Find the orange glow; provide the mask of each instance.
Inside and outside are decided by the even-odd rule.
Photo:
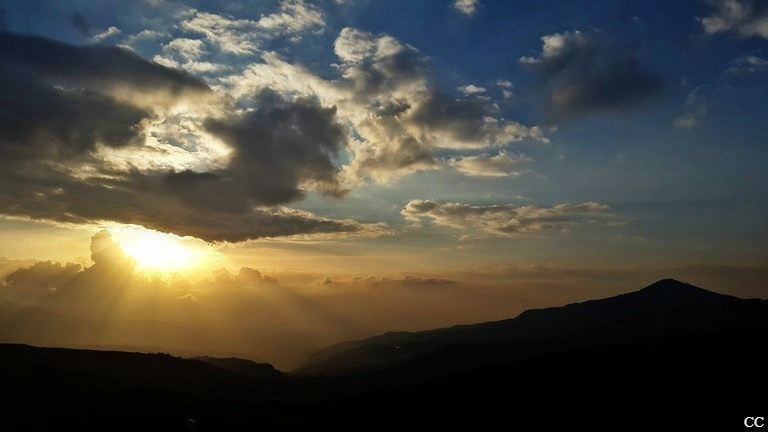
[[[141,227],[122,227],[109,230],[116,241],[127,255],[136,261],[139,269],[147,271],[174,272],[188,270],[202,263],[205,259],[208,252],[198,245],[191,244],[183,238],[173,235],[145,229]]]

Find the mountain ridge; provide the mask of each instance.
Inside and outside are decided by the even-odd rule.
[[[576,337],[602,334],[607,338],[628,338],[663,332],[678,332],[697,331],[709,326],[710,318],[725,326],[746,325],[760,317],[754,309],[766,310],[766,301],[758,299],[744,299],[714,292],[672,279],[662,279],[641,289],[602,299],[597,299],[555,307],[527,310],[514,317],[496,321],[460,325],[417,332],[390,332],[370,338],[336,344],[314,353],[295,373],[302,375],[345,373],[383,367],[408,361],[450,344],[507,342],[541,338]]]

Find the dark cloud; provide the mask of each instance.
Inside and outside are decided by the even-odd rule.
[[[91,260],[98,266],[102,266],[135,267],[135,262],[128,258],[106,230],[101,230],[92,237],[90,246],[91,254]]]
[[[194,78],[146,61],[124,49],[103,46],[76,47],[37,37],[0,33],[0,156],[4,159],[35,158],[55,158],[57,162],[92,151],[97,143],[118,147],[140,137],[139,122],[151,116],[148,108],[117,99],[113,93],[131,91],[136,98],[158,92],[170,96],[180,96],[185,93],[203,93],[209,91],[207,86]]]
[[[5,214],[66,223],[85,224],[106,220],[139,225],[160,231],[192,236],[209,241],[226,241],[235,242],[258,238],[302,235],[329,236],[336,234],[371,236],[385,235],[388,231],[383,226],[376,224],[363,224],[350,220],[338,220],[319,217],[310,213],[279,207],[275,208],[251,207],[252,199],[238,195],[238,190],[229,187],[241,187],[223,174],[187,172],[149,175],[135,172],[123,178],[82,181],[74,179],[66,173],[52,172],[31,176],[0,177],[0,184],[3,188],[0,198],[0,206]]]
[[[487,97],[483,96],[473,96],[461,98],[452,98],[438,91],[431,91],[407,119],[409,123],[420,130],[422,136],[427,136],[437,147],[460,148],[464,147],[475,148],[501,146],[528,138],[546,141],[538,128],[530,128],[518,123],[500,119],[501,110],[497,104]]]
[[[741,36],[750,37],[757,37],[768,38],[768,3],[763,0],[710,0],[709,2],[716,9],[711,15],[700,19],[705,32],[711,34],[723,32],[733,32]]]
[[[32,302],[40,306],[72,308],[84,311],[88,310],[97,315],[108,314],[111,306],[123,296],[136,267],[135,261],[125,255],[121,248],[114,242],[108,232],[100,231],[91,238],[91,255],[94,265],[84,268],[77,264],[66,264],[47,262],[39,262],[29,267],[17,269],[6,276],[2,292],[5,297],[9,296],[15,301],[25,304]],[[91,310],[96,306],[100,310]]]
[[[347,27],[341,31],[334,44],[334,50],[337,55],[344,63],[342,67],[344,76],[353,86],[355,96],[361,101],[369,101],[369,98],[379,99],[408,85],[417,84],[424,79],[427,68],[426,61],[416,48],[410,45],[401,43],[390,36],[376,37],[370,33]]]
[[[212,241],[234,241],[288,235],[350,233],[369,235],[382,227],[362,225],[350,220],[332,220],[289,209],[264,207],[287,203],[302,198],[306,188],[341,197],[345,192],[336,179],[337,171],[332,162],[345,140],[345,132],[335,120],[335,109],[321,107],[313,98],[286,99],[268,90],[252,97],[252,110],[240,112],[225,106],[216,108],[225,112],[201,122],[200,129],[224,141],[232,150],[226,165],[205,171],[173,169],[143,171],[137,168],[117,169],[95,155],[98,146],[139,151],[145,147],[145,122],[164,120],[158,109],[183,101],[207,101],[213,94],[205,84],[187,75],[144,60],[129,51],[108,46],[71,46],[41,38],[1,33],[0,42],[0,214],[77,224],[111,221],[134,224]]]
[[[0,36],[0,56],[5,64],[29,71],[47,83],[63,87],[72,86],[83,87],[93,91],[104,92],[113,88],[127,87],[132,91],[142,94],[159,90],[176,96],[186,92],[209,92],[208,86],[196,78],[145,60],[127,49],[111,46],[74,46],[40,37],[3,32]]]
[[[322,192],[337,196],[346,193],[340,187],[336,178],[337,170],[330,159],[336,157],[346,138],[343,128],[335,121],[335,108],[322,108],[315,99],[304,98],[288,101],[272,91],[266,90],[255,97],[256,109],[238,117],[219,120],[209,120],[206,124],[206,129],[234,147],[236,152],[227,170],[234,175],[243,177],[238,180],[241,186],[248,189],[242,194],[253,197],[260,204],[279,204],[302,197],[302,191],[298,189],[298,185],[309,182]]]
[[[559,121],[593,112],[624,112],[658,95],[662,89],[662,80],[640,64],[639,59],[628,49],[605,41],[598,35],[587,35],[577,31],[546,35],[542,37],[543,45],[541,54],[537,57],[522,57],[520,61],[530,67],[541,79],[548,93],[547,108],[552,121]]]
[[[27,267],[18,268],[7,275],[5,281],[7,285],[6,289],[13,287],[22,287],[26,290],[39,289],[51,291],[56,290],[70,279],[82,271],[82,265],[71,263],[63,264],[56,262],[46,261],[42,261]]]

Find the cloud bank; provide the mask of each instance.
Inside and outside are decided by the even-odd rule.
[[[588,202],[576,204],[560,204],[546,208],[537,207],[532,205],[522,206],[475,206],[468,204],[417,199],[409,201],[400,213],[407,219],[419,224],[423,218],[438,226],[465,232],[480,232],[497,236],[506,237],[523,234],[533,234],[566,230],[579,225],[595,223],[603,224],[620,222],[607,205],[595,202]]]
[[[458,98],[449,95],[434,86],[430,79],[428,62],[417,49],[388,35],[377,35],[349,27],[341,30],[334,43],[334,51],[340,62],[338,66],[339,76],[334,79],[322,78],[301,65],[288,62],[275,53],[262,55],[262,62],[249,65],[242,75],[227,78],[228,90],[238,98],[247,98],[269,87],[282,93],[317,97],[324,106],[336,106],[338,118],[353,128],[354,136],[346,145],[350,160],[342,169],[342,176],[348,185],[354,185],[366,178],[384,182],[417,171],[437,168],[441,165],[432,154],[435,149],[480,148],[499,147],[523,140],[546,141],[541,130],[502,117],[500,107],[491,99],[473,92]]]
[[[207,241],[240,241],[258,238],[313,234],[376,233],[379,225],[366,225],[347,220],[332,220],[278,206],[302,198],[307,188],[338,197],[344,194],[332,162],[347,139],[333,108],[324,108],[313,98],[287,99],[267,90],[251,96],[251,111],[237,110],[195,77],[144,60],[129,51],[116,47],[67,45],[42,38],[3,33],[0,37],[0,125],[0,213],[10,216],[77,224],[92,224],[107,221],[136,224],[161,231],[194,236]],[[196,142],[203,147],[217,141],[227,150],[209,166],[195,169],[172,166],[140,166],[142,160],[162,157]],[[192,104],[201,107],[194,117],[174,116],[175,108]],[[180,129],[166,127],[175,122],[186,128],[188,136],[174,136]],[[194,56],[194,46],[186,44],[185,49]],[[161,141],[160,146],[149,146],[151,140]]]

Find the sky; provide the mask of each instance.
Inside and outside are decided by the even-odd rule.
[[[256,297],[283,290],[294,292],[290,305],[272,308],[300,318],[293,328],[263,310],[260,345],[247,353],[292,365],[303,350],[277,350],[263,329],[285,329],[306,348],[394,328],[414,329],[505,317],[522,310],[631,290],[662,277],[679,277],[719,291],[764,299],[768,265],[768,123],[768,3],[752,0],[626,1],[450,0],[104,1],[5,0],[0,7],[0,273],[0,297],[15,304],[73,313],[102,291],[75,286],[103,285],[110,264],[121,263],[124,290],[163,291],[157,310],[181,323],[191,300],[229,314],[234,307],[217,286],[262,290]],[[60,335],[75,345],[116,340],[110,332],[100,340]],[[110,244],[112,259],[97,261],[93,245]],[[199,347],[231,352],[235,338],[224,330],[226,343]],[[120,341],[146,345],[146,334],[122,334]],[[176,333],[156,343],[183,347],[185,338]],[[143,296],[125,317],[146,310]],[[243,322],[233,319],[224,326],[233,329]]]

